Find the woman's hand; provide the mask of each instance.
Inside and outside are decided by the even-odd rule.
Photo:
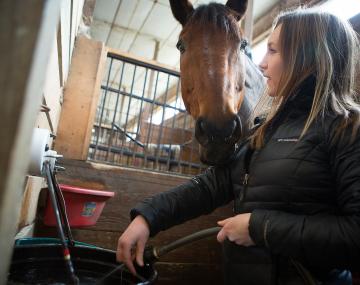
[[[235,216],[218,222],[218,224],[222,227],[217,236],[217,240],[222,243],[226,238],[235,243],[239,245],[248,246],[255,245],[251,238],[249,234],[249,230],[248,230],[251,213],[244,214],[240,214]]]
[[[150,232],[149,227],[145,219],[139,214],[131,223],[120,237],[118,241],[116,256],[117,260],[125,264],[132,274],[136,275],[136,271],[132,261],[136,258],[137,265],[143,266],[143,254],[146,243],[149,237]],[[133,250],[135,250],[135,256],[133,251]]]

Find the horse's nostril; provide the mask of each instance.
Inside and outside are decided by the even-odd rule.
[[[200,120],[199,125],[199,131],[203,133],[206,133],[206,126],[204,120]]]
[[[201,134],[201,135],[206,133],[206,126],[204,120],[201,118],[200,118],[196,121],[195,130],[197,134]]]
[[[242,128],[242,124],[239,116],[236,116],[234,121],[235,123],[235,127],[234,131],[232,135],[232,137],[234,140],[234,142],[238,141],[240,138],[243,132]]]
[[[205,119],[201,118],[198,119],[195,126],[195,135],[201,145],[206,145],[209,143],[214,144],[232,144],[236,142],[240,137],[242,130],[241,122],[238,116],[236,116],[230,120],[229,120],[218,126],[211,122]]]

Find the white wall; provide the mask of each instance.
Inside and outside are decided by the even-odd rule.
[[[63,96],[63,92],[69,72],[71,62],[71,58],[78,29],[82,15],[82,11],[84,4],[84,0],[61,0],[60,22],[59,22],[57,35],[54,35],[52,42],[52,49],[48,63],[46,76],[43,91],[43,98],[50,110],[47,117],[45,112],[39,111],[36,123],[34,127],[49,129],[52,133],[56,135],[61,111]],[[33,230],[39,194],[41,189],[45,184],[43,178],[29,176],[26,180],[25,188],[20,219],[18,223],[18,233],[17,237],[31,236]]]

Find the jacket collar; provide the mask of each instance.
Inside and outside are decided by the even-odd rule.
[[[294,94],[289,96],[280,112],[283,113],[287,117],[294,118],[302,116],[307,116],[310,112],[312,105],[315,93],[316,79],[314,75],[311,75],[304,80],[300,85],[298,89],[294,93]]]
[[[281,107],[273,118],[268,130],[265,136],[265,140],[268,140],[276,130],[281,123],[289,119],[292,120],[307,117],[310,112],[314,97],[316,82],[316,77],[312,75],[307,78],[300,84],[298,89],[291,95],[287,98],[285,103]]]

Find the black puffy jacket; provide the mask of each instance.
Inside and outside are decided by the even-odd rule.
[[[338,270],[356,267],[360,262],[360,136],[350,143],[349,138],[351,130],[347,132],[344,139],[333,142],[336,127],[341,119],[330,115],[313,123],[307,133],[299,140],[312,100],[312,89],[305,86],[293,99],[286,103],[284,109],[276,119],[266,138],[264,148],[251,152],[247,141],[243,142],[235,160],[225,167],[210,167],[206,172],[191,179],[188,183],[150,198],[137,205],[131,212],[132,218],[140,213],[148,222],[152,236],[158,232],[185,221],[211,212],[218,207],[224,205],[234,199],[234,214],[252,212],[249,227],[250,236],[257,246],[253,247],[239,246],[230,242],[225,242],[226,284],[259,284],[320,284],[307,280],[313,277],[323,281]],[[246,171],[248,178],[245,184]]]

